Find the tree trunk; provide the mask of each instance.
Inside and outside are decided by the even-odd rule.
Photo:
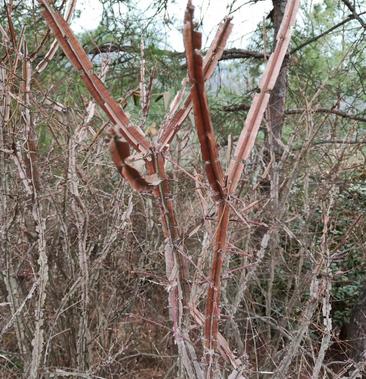
[[[362,291],[360,295],[359,300],[352,312],[350,322],[347,328],[347,338],[351,347],[352,351],[351,356],[355,362],[361,362],[366,360],[366,295],[366,283],[364,283]]]
[[[285,101],[287,93],[288,83],[288,58],[287,55],[284,59],[278,78],[270,97],[268,109],[268,118],[270,130],[269,133],[272,133],[272,138],[268,138],[271,142],[267,145],[272,145],[272,149],[276,156],[279,156],[282,150],[281,143],[282,131],[285,113]],[[282,21],[287,0],[273,0],[272,20],[274,25],[274,47],[276,43],[276,38]]]

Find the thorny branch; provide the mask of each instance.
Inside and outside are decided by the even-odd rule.
[[[93,67],[87,56],[65,21],[45,0],[39,0],[43,7],[43,14],[65,53],[78,71],[95,100],[108,116],[116,128],[111,144],[112,156],[122,176],[128,180],[133,188],[140,190],[147,187],[146,183],[141,184],[141,178],[128,164],[129,144],[144,155],[147,170],[150,175],[158,175],[161,182],[153,186],[154,193],[159,201],[166,240],[165,255],[169,288],[169,301],[175,336],[178,348],[183,357],[183,365],[186,372],[198,378],[202,378],[202,372],[187,333],[182,330],[182,326],[187,287],[185,283],[187,275],[186,263],[178,245],[179,235],[174,208],[165,171],[165,160],[162,153],[176,133],[193,106],[198,134],[208,179],[218,203],[213,262],[207,302],[204,328],[207,370],[207,378],[213,378],[217,369],[215,353],[216,348],[228,357],[228,348],[218,332],[218,324],[220,316],[220,296],[221,274],[228,232],[230,209],[226,203],[226,197],[234,192],[238,184],[243,165],[251,150],[268,101],[270,91],[274,85],[283,59],[286,53],[290,37],[290,31],[295,19],[299,1],[289,2],[285,14],[284,20],[278,35],[276,49],[270,58],[260,87],[261,91],[254,100],[228,172],[228,188],[225,187],[223,171],[219,162],[215,138],[210,118],[203,82],[209,78],[222,55],[231,27],[229,18],[222,24],[204,60],[197,51],[200,47],[199,34],[193,30],[193,9],[189,1],[185,21],[185,41],[189,75],[192,86],[191,92],[187,97],[182,90],[175,99],[170,113],[159,137],[157,153],[138,127],[132,126],[127,116],[111,96],[100,80],[93,72]]]

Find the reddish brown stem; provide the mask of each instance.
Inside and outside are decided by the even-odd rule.
[[[172,111],[167,115],[166,119],[161,128],[161,131],[159,139],[159,150],[161,151],[165,150],[176,134],[180,129],[185,119],[186,119],[192,108],[192,92],[190,92],[182,102],[182,106],[173,107]],[[229,36],[232,30],[231,18],[225,18],[223,22],[221,23],[213,41],[203,60],[203,65],[204,81],[210,79],[223,53]],[[182,88],[182,92],[184,92]]]
[[[35,69],[35,72],[40,73],[45,69],[51,61],[55,55],[57,51],[59,46],[57,40],[55,39],[52,43],[49,49],[43,58],[37,65]],[[65,19],[67,23],[69,23],[73,16],[76,5],[77,0],[71,0],[67,10],[66,9],[65,15]],[[42,48],[47,39],[48,36],[47,33],[39,45],[36,49],[32,54],[31,56],[31,60],[35,59],[37,57],[38,53]]]
[[[78,41],[67,23],[60,14],[49,5],[47,0],[39,0],[43,7],[43,16],[47,23],[54,33],[56,38],[66,55],[77,70],[81,73],[81,77],[92,96],[109,118],[113,124],[117,126],[117,131],[137,150],[143,153],[147,153],[150,148],[150,144],[141,131],[135,126],[131,126],[130,121],[124,111],[112,97],[100,79],[93,73],[93,66],[85,52]]]
[[[295,21],[297,12],[299,5],[299,0],[295,0],[288,2],[280,29],[277,38],[277,44],[274,52],[271,56],[260,84],[260,93],[255,97],[248,114],[244,129],[241,134],[235,153],[234,157],[230,164],[228,172],[227,195],[233,194],[238,184],[243,167],[243,160],[247,159],[253,147],[264,112],[267,106],[271,91],[275,84],[284,58],[289,44],[291,33],[291,28]],[[214,354],[217,347],[217,342],[220,313],[220,299],[221,277],[224,256],[226,248],[230,211],[230,207],[223,201],[219,204],[218,215],[218,222],[216,232],[211,275],[206,306],[205,324],[204,328],[205,338],[205,345],[207,357],[206,361],[208,365],[206,372],[206,378],[214,378],[215,372],[215,358]]]
[[[217,347],[218,326],[220,315],[220,299],[221,277],[224,256],[226,249],[228,228],[229,224],[230,208],[225,202],[219,204],[217,219],[218,221],[215,236],[212,268],[205,312],[205,321],[204,330],[205,346],[207,354],[213,354]],[[208,357],[209,361],[212,357]]]
[[[268,104],[271,92],[275,85],[285,56],[287,51],[291,36],[291,29],[295,22],[298,8],[301,0],[288,1],[285,11],[283,19],[276,39],[277,43],[274,51],[270,57],[259,86],[260,92],[254,98],[249,111],[234,154],[234,158],[231,160],[228,172],[228,193],[232,194],[235,190],[239,182],[242,171],[244,166],[243,161],[247,159],[254,145],[257,134],[266,108]]]
[[[218,326],[220,315],[220,297],[221,275],[226,244],[229,221],[229,208],[226,203],[226,193],[224,185],[223,171],[219,160],[215,136],[212,125],[204,83],[204,78],[202,60],[199,50],[201,47],[201,34],[193,30],[193,6],[189,3],[186,11],[184,29],[184,41],[187,59],[187,64],[189,77],[192,87],[191,96],[194,112],[195,124],[200,144],[201,152],[204,163],[208,181],[214,193],[214,197],[217,201],[218,206],[217,211],[217,228],[215,236],[212,269],[209,283],[208,296],[206,307],[204,330],[204,340],[207,368],[206,373],[208,378],[214,378],[215,364],[214,353],[217,349],[218,330]]]
[[[218,156],[216,140],[212,124],[204,82],[203,65],[203,60],[200,53],[202,34],[194,31],[193,22],[193,6],[188,5],[186,11],[184,27],[184,42],[187,60],[188,74],[192,88],[191,93],[191,97],[194,111],[195,125],[200,143],[201,153],[203,159],[208,180],[213,191],[215,199],[219,200],[223,200],[225,196],[223,185],[223,171]]]

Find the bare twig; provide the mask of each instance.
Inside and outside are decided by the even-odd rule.
[[[29,114],[30,100],[31,66],[28,57],[28,52],[26,43],[23,44],[23,76],[24,84],[23,89],[24,103],[23,116],[27,141],[27,147],[26,158],[23,163],[19,153],[18,155],[19,171],[26,174],[25,180],[23,181],[26,191],[28,191],[33,203],[31,213],[34,221],[38,248],[38,263],[39,267],[38,276],[38,294],[37,305],[35,311],[35,329],[32,344],[32,356],[28,373],[30,379],[35,379],[39,377],[39,371],[44,350],[44,333],[45,313],[46,291],[49,279],[48,275],[49,269],[46,242],[46,220],[43,214],[43,206],[39,196],[39,181],[38,170],[34,156],[36,143],[33,122]]]
[[[89,222],[89,216],[87,210],[79,192],[79,179],[77,174],[76,159],[76,148],[81,142],[80,138],[83,126],[81,125],[70,138],[68,153],[69,158],[68,167],[68,185],[71,196],[71,205],[77,230],[78,250],[78,257],[81,276],[81,311],[79,319],[79,325],[77,349],[78,357],[78,370],[85,371],[89,369],[90,361],[89,347],[90,339],[90,334],[88,322],[89,290],[89,261],[87,251],[88,228]]]
[[[357,20],[364,29],[366,29],[366,23],[364,21],[356,11],[354,7],[349,0],[342,0],[342,1],[346,6],[352,13],[353,17]]]
[[[328,242],[328,238],[330,218],[330,213],[335,201],[336,192],[333,187],[330,193],[329,203],[325,206],[325,203],[323,206],[323,230],[321,244],[321,259],[325,260],[322,279],[323,294],[322,295],[322,308],[324,328],[324,332],[318,355],[313,368],[312,379],[318,379],[325,357],[325,355],[330,345],[332,329],[331,307],[330,296],[331,298],[332,281],[331,262]]]
[[[355,15],[352,14],[340,22],[325,31],[314,37],[310,38],[299,45],[293,48],[290,52],[291,55],[302,49],[310,44],[315,42],[318,40],[334,31],[340,27],[351,21],[355,19]],[[362,12],[357,16],[360,16],[366,13],[366,12]]]
[[[320,108],[316,108],[313,110],[311,110],[311,112],[316,113],[333,114],[342,118],[348,119],[360,122],[366,122],[366,117],[359,116],[335,109]],[[303,109],[291,109],[286,111],[285,110],[285,114],[290,115],[303,114],[307,110]]]
[[[354,115],[346,112],[335,109],[329,109],[320,107],[311,110],[312,113],[316,113],[333,114],[340,117],[357,121],[362,122],[366,122],[366,118],[361,116]],[[227,112],[248,111],[250,108],[250,104],[241,103],[242,104],[224,106],[222,109]],[[304,109],[290,109],[285,111],[285,115],[292,115],[303,114],[308,110]]]

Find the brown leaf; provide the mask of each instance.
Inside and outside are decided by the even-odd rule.
[[[156,178],[145,178],[141,175],[139,171],[126,161],[130,158],[130,148],[128,143],[117,136],[113,136],[110,142],[110,148],[112,159],[122,177],[127,180],[133,189],[139,192],[144,191],[151,191],[153,188],[153,186],[159,184]]]

